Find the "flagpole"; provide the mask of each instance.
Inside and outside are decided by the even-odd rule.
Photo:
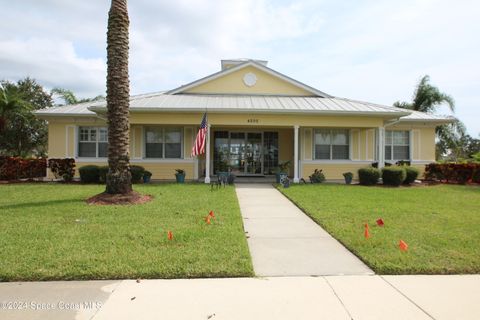
[[[205,183],[209,183],[211,182],[210,173],[210,124],[208,120],[208,112],[207,108],[205,108],[206,120],[207,124],[206,143],[206,147],[205,145],[206,151],[205,149],[206,161],[206,166]]]

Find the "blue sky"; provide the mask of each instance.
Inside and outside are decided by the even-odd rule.
[[[397,100],[410,100],[416,83],[425,74],[430,75],[432,83],[455,98],[458,116],[467,126],[469,133],[476,137],[480,135],[480,18],[480,3],[476,1],[405,0],[401,1],[323,1],[319,0],[275,1],[260,0],[220,1],[193,0],[159,1],[136,0],[128,2],[131,24],[130,78],[132,94],[171,89],[217,71],[220,67],[220,59],[245,57],[268,60],[270,67],[331,95],[390,105]],[[92,97],[105,92],[106,25],[109,1],[24,0],[20,1],[0,0],[1,9],[9,15],[3,15],[0,21],[0,79],[17,80],[29,75],[48,88],[61,87],[73,90],[79,97]],[[440,108],[440,113],[448,113],[447,108]]]

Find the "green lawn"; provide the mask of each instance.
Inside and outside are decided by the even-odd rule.
[[[253,276],[253,270],[234,188],[230,187],[216,191],[210,191],[209,186],[201,184],[174,184],[136,185],[134,189],[142,193],[154,195],[154,200],[145,204],[133,206],[94,206],[85,204],[84,199],[103,191],[104,187],[96,185],[28,184],[0,185],[0,281],[70,279],[166,278],[213,277],[224,277]],[[210,210],[214,210],[217,218],[208,226],[203,219]],[[167,241],[167,230],[173,230],[174,241]]]
[[[323,185],[296,185],[286,189],[278,188],[326,230],[369,265],[376,272],[382,274],[431,274],[480,273],[480,187],[474,186],[438,185],[439,186],[388,188],[321,184]],[[408,252],[401,252],[398,248],[398,243],[401,238],[410,246]],[[364,222],[369,222],[371,236],[368,240],[364,238]],[[377,227],[375,222],[380,216],[385,221],[385,227]]]

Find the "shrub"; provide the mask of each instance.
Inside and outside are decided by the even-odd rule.
[[[406,184],[410,184],[414,182],[417,178],[419,174],[419,170],[417,168],[409,166],[405,166],[406,176],[406,177],[403,183]]]
[[[380,177],[380,170],[376,168],[372,167],[368,167],[370,168],[362,168],[358,170],[359,182],[360,184],[365,185],[373,185],[377,184]]]
[[[47,163],[45,158],[35,158],[27,159],[15,157],[0,156],[0,180],[9,180],[38,178],[46,176],[46,171]]]
[[[98,183],[99,181],[99,167],[95,165],[87,165],[80,168],[79,169],[79,173],[81,182],[84,183]]]
[[[322,183],[324,180],[325,182],[325,176],[322,171],[322,170],[315,169],[313,173],[309,177],[311,183]]]
[[[55,159],[53,158],[48,160],[48,166],[54,175],[57,179],[61,178],[65,181],[68,182],[72,181],[75,173],[75,161],[73,158]]]
[[[384,185],[399,186],[405,180],[406,176],[406,171],[404,167],[394,166],[390,167],[386,167],[382,169],[382,177],[383,183]]]
[[[106,176],[108,172],[109,168],[108,166],[101,166],[97,169],[99,169],[99,182],[102,183],[106,183]]]
[[[432,163],[425,166],[425,178],[429,180],[435,180],[458,183],[466,183],[469,181],[475,181],[477,177],[476,171],[480,170],[480,163]]]
[[[142,182],[143,175],[145,171],[144,167],[140,166],[132,165],[130,168],[132,179],[132,183],[138,183]]]

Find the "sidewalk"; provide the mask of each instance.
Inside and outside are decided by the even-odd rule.
[[[236,191],[244,221],[244,225],[255,272],[257,276],[284,276],[359,275],[374,274],[367,266],[307,216],[303,212],[272,186],[268,184],[235,184]]]
[[[343,319],[367,320],[380,319],[418,319],[459,320],[480,319],[480,275],[455,275],[451,276],[341,276],[208,279],[158,280],[91,281],[18,283],[0,283],[0,301],[27,301],[33,299],[38,303],[60,301],[80,305],[85,301],[99,301],[100,310],[83,307],[72,310],[0,310],[0,319],[92,319],[96,320],[113,319],[119,320],[126,319],[206,319],[243,319]]]

